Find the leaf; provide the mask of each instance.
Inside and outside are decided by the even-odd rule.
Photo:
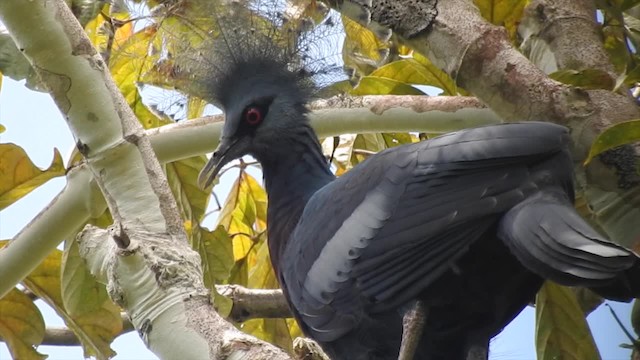
[[[24,150],[20,147],[12,143],[0,144],[0,209],[4,209],[36,188],[53,178],[65,175],[65,170],[62,158],[58,150],[54,148],[54,157],[49,167],[45,170],[41,170],[33,164]]]
[[[382,135],[384,139],[387,148],[393,147],[401,145],[414,143],[420,141],[415,135],[408,133],[383,133]]]
[[[382,41],[372,32],[346,16],[341,16],[345,33],[342,55],[345,68],[354,68],[359,75],[368,75],[374,70],[386,61],[389,53],[388,45]]]
[[[201,237],[197,245],[197,249],[201,256],[203,264],[204,276],[205,285],[210,288],[214,288],[213,284],[218,284],[226,282],[229,278],[230,272],[234,265],[233,248],[232,240],[224,227],[220,225],[214,231],[210,231],[200,228]]]
[[[63,256],[61,251],[55,249],[23,282],[25,286],[54,309],[59,316],[63,318],[66,324],[78,337],[83,345],[86,356],[95,356],[103,360],[116,354],[109,347],[113,339],[122,331],[122,324],[119,308],[109,300],[103,285],[96,283],[86,269],[76,250],[70,261],[67,256],[65,263],[65,272],[61,271]],[[64,296],[78,296],[70,302],[70,312],[65,308],[64,304],[61,281],[64,281]]]
[[[353,148],[353,144],[358,134],[343,134],[338,137],[338,146],[334,149],[334,138],[327,138],[322,142],[323,152],[326,156],[330,156],[333,152],[333,159],[332,163],[337,167],[336,172],[336,177],[341,175],[352,167],[351,163],[351,159]]]
[[[614,22],[607,24],[606,20],[602,30],[604,37],[604,47],[608,54],[610,59],[618,73],[624,72],[630,62],[631,58],[628,47],[627,46],[625,33],[623,27]]]
[[[45,333],[45,325],[44,320],[39,310],[30,298],[20,291],[14,288],[2,298],[0,300],[0,336],[7,346],[12,358],[29,360],[34,359],[45,359],[47,356],[37,352],[35,347],[41,344]]]
[[[504,26],[509,34],[512,40],[516,39],[517,33],[517,28],[523,13],[524,8],[528,2],[528,0],[474,0],[474,2],[479,9],[483,17],[495,25]]]
[[[418,54],[414,55],[421,58],[421,62],[415,59],[402,59],[385,65],[372,72],[371,76],[386,78],[396,80],[407,84],[426,85],[434,86],[443,90],[445,95],[457,95],[457,88],[453,80],[445,73],[434,65],[426,58]]]
[[[1,56],[0,67],[0,71],[3,75],[18,81],[28,78],[34,77],[34,71],[24,55],[20,52],[15,43],[8,32],[0,30],[0,52]]]
[[[386,145],[385,141],[383,137],[380,133],[368,133],[366,134],[358,134],[354,141],[352,154],[351,159],[351,165],[354,166],[360,163],[365,160],[373,153],[377,153],[382,150],[386,149]],[[364,150],[364,152],[359,152],[356,150]]]
[[[182,218],[194,222],[200,223],[204,217],[206,209],[208,205],[209,191],[202,190],[197,184],[197,178],[200,171],[204,166],[207,160],[205,156],[196,156],[167,164],[165,167],[168,180],[174,196],[180,208],[182,214]]]
[[[160,55],[149,49],[155,48],[156,50],[161,48],[160,42],[162,39],[156,35],[156,28],[152,26],[143,29],[130,36],[123,41],[112,54],[109,65],[113,78],[126,100],[145,129],[157,127],[170,122],[169,119],[161,119],[148,109],[142,100],[139,90],[139,84],[150,71],[158,60]]]
[[[601,359],[583,313],[576,299],[574,292],[571,289],[546,281],[538,294],[536,300],[536,343],[537,359],[542,360],[568,360]]]
[[[285,319],[253,319],[242,324],[242,330],[259,338],[279,346],[287,351],[291,352],[292,342],[292,336],[289,325]],[[259,244],[255,253],[255,266],[251,267],[248,280],[247,287],[252,288],[262,288],[271,289],[278,288],[279,286],[271,265],[268,244],[265,236],[262,236]]]
[[[598,135],[596,139],[592,145],[587,158],[584,163],[586,165],[596,156],[603,152],[619,146],[631,143],[640,140],[640,119],[637,119],[624,122],[618,123],[608,128]]]
[[[424,95],[424,93],[410,85],[404,83],[396,80],[379,77],[369,76],[365,76],[360,81],[357,87],[351,91],[351,95],[359,96],[366,95]]]
[[[253,238],[258,234],[266,229],[266,204],[267,200],[265,191],[255,179],[244,171],[241,171],[239,176],[232,188],[220,214],[219,220],[218,224],[224,226],[233,240],[234,259],[238,260],[247,256],[254,243]]]
[[[553,79],[563,83],[587,89],[602,89],[611,90],[614,88],[615,84],[614,80],[610,77],[608,73],[599,69],[572,70],[568,69],[554,72],[548,76]]]
[[[624,74],[619,76],[616,82],[615,90],[617,91],[622,85],[634,86],[636,82],[640,82],[640,66],[635,66],[635,67],[628,71]]]
[[[250,288],[258,288],[269,289],[280,288],[271,264],[268,243],[264,234],[260,238],[256,248],[253,265],[250,270],[247,285]]]

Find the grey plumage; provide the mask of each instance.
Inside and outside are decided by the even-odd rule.
[[[400,345],[402,312],[415,300],[422,300],[430,310],[425,331],[416,356],[420,359],[462,359],[468,347],[493,337],[531,301],[545,277],[564,284],[588,286],[605,295],[621,300],[640,295],[640,288],[629,280],[640,271],[638,257],[594,231],[573,209],[573,175],[568,132],[564,127],[543,123],[508,124],[461,131],[419,143],[392,148],[374,155],[336,180],[324,158],[317,139],[306,118],[306,104],[313,92],[308,71],[291,70],[286,56],[268,57],[278,51],[246,52],[240,47],[218,56],[226,61],[211,78],[211,99],[224,108],[226,120],[219,148],[201,174],[200,183],[206,186],[226,162],[250,153],[262,163],[268,197],[268,238],[272,264],[294,314],[305,334],[317,340],[334,359],[396,359]],[[260,46],[276,46],[275,42],[265,41]]]

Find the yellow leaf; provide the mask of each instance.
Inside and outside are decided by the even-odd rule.
[[[367,75],[374,70],[386,60],[389,52],[388,45],[382,41],[372,32],[346,16],[342,16],[342,20],[345,32],[345,37],[342,54],[345,67],[356,69],[359,74]]]
[[[244,171],[241,171],[240,175],[234,184],[224,205],[219,218],[219,224],[225,227],[233,240],[234,255],[234,259],[238,260],[246,257],[253,246],[256,235],[264,231],[266,224],[266,194],[264,190],[256,180]]]
[[[576,298],[574,292],[567,288],[547,281],[538,293],[536,300],[536,343],[537,359],[542,360],[568,360],[601,359],[584,315]]]
[[[252,288],[259,288],[270,289],[279,288],[279,285],[272,268],[270,258],[268,244],[266,240],[266,236],[263,236],[255,254],[255,264],[249,271],[249,275],[247,287]]]
[[[54,157],[49,168],[45,170],[41,170],[32,163],[28,156],[22,148],[12,143],[0,144],[0,209],[4,208],[26,195],[36,188],[53,178],[65,175],[65,169],[60,153],[54,148]]]
[[[45,325],[44,320],[39,310],[30,298],[20,291],[14,288],[6,295],[0,299],[0,336],[7,346],[12,358],[29,360],[34,359],[45,359],[46,356],[37,352],[35,348],[41,343],[44,337],[45,329]]]
[[[517,28],[523,13],[524,8],[527,4],[528,0],[473,0],[479,9],[483,17],[495,25],[504,26],[507,30],[511,39],[515,39],[517,34]]]
[[[155,63],[159,58],[159,51],[162,39],[156,35],[157,32],[155,26],[149,26],[126,38],[118,48],[118,51],[113,51],[109,64],[110,69],[114,80],[128,103],[144,128],[152,128],[168,123],[169,119],[161,119],[148,109],[146,105],[144,104],[140,95],[138,86],[145,76],[153,67]]]
[[[202,116],[204,111],[205,107],[208,103],[207,101],[194,97],[189,97],[187,103],[187,114],[186,112],[187,119],[194,119]]]
[[[369,75],[373,76],[387,78],[408,84],[423,85],[428,85],[440,88],[444,91],[444,95],[457,95],[457,87],[454,81],[445,73],[436,67],[426,58],[416,53],[414,59],[404,59],[392,62],[381,67],[374,71]]]

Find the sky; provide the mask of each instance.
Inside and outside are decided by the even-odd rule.
[[[25,88],[23,84],[4,77],[0,93],[0,124],[6,127],[6,132],[0,134],[0,142],[4,143],[13,142],[23,147],[37,166],[44,168],[49,165],[53,157],[53,147],[59,148],[66,162],[73,147],[74,142],[65,122],[48,94],[34,92]],[[24,227],[65,185],[65,178],[57,178],[48,182],[14,204],[0,212],[0,239],[10,239]],[[490,359],[535,359],[534,342],[534,321],[535,311],[529,307],[500,334],[492,342]],[[624,360],[629,359],[630,350],[618,348],[619,344],[629,342],[604,305],[588,317],[597,344],[604,360]],[[114,359],[123,360],[137,360],[158,359],[144,345],[136,333],[132,332],[117,338],[112,347],[118,354]],[[82,350],[78,347],[42,346],[37,350],[48,355],[53,360],[82,359]],[[48,326],[64,326],[62,320],[46,305],[37,301]],[[609,302],[630,330],[630,304]],[[234,172],[229,172],[228,178],[222,180],[216,192],[220,195],[226,194],[233,180]],[[11,359],[4,343],[0,343],[0,360]]]

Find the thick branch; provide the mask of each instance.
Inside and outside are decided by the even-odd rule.
[[[328,137],[348,133],[416,131],[432,133],[443,133],[465,128],[500,123],[501,119],[477,99],[470,97],[385,96],[365,96],[361,97],[336,97],[311,103],[310,120],[319,137]],[[220,136],[221,124],[224,118],[222,114],[169,125],[147,131],[154,149],[161,162],[169,162],[213,151],[217,145]]]
[[[217,314],[209,302],[208,292],[203,285],[199,256],[189,247],[177,206],[148,138],[110,76],[108,68],[89,40],[66,4],[60,0],[36,0],[27,2],[0,2],[0,17],[18,46],[32,65],[66,118],[77,144],[103,194],[114,220],[108,232],[88,225],[78,236],[80,251],[94,275],[107,282],[107,288],[112,299],[125,309],[150,349],[163,358],[220,358],[285,359],[289,356],[273,345],[244,334]]]
[[[221,285],[216,287],[218,292],[232,300],[233,304],[229,318],[236,322],[242,322],[254,318],[282,318],[291,317],[291,313],[287,303],[280,289],[250,289],[237,285]]]
[[[77,337],[73,331],[68,328],[64,327],[47,327],[45,330],[45,334],[42,343],[39,345],[64,346],[77,346],[81,345],[80,341]],[[134,326],[126,315],[122,315],[123,328],[120,334],[121,335],[128,333],[135,330]]]
[[[572,1],[554,0],[534,0],[526,7],[520,27],[519,32],[523,38],[523,47],[528,54],[532,54],[533,50],[536,54],[548,53],[540,48],[546,44],[554,60],[552,65],[542,62],[539,56],[530,56],[530,60],[548,73],[558,70],[573,69],[571,70],[599,69],[608,74],[611,84],[615,83],[617,76],[602,43],[602,37],[595,19],[596,10],[594,0],[576,0]]]
[[[229,320],[238,323],[255,318],[284,318],[291,317],[291,313],[284,297],[280,289],[250,289],[237,285],[219,285],[215,287],[219,293],[227,297],[232,300],[233,304],[232,310],[229,316]],[[63,327],[47,327],[42,345],[67,346],[79,346],[80,342],[76,335],[70,329]],[[123,329],[120,335],[133,331],[135,328],[129,320],[128,316],[122,315]]]

